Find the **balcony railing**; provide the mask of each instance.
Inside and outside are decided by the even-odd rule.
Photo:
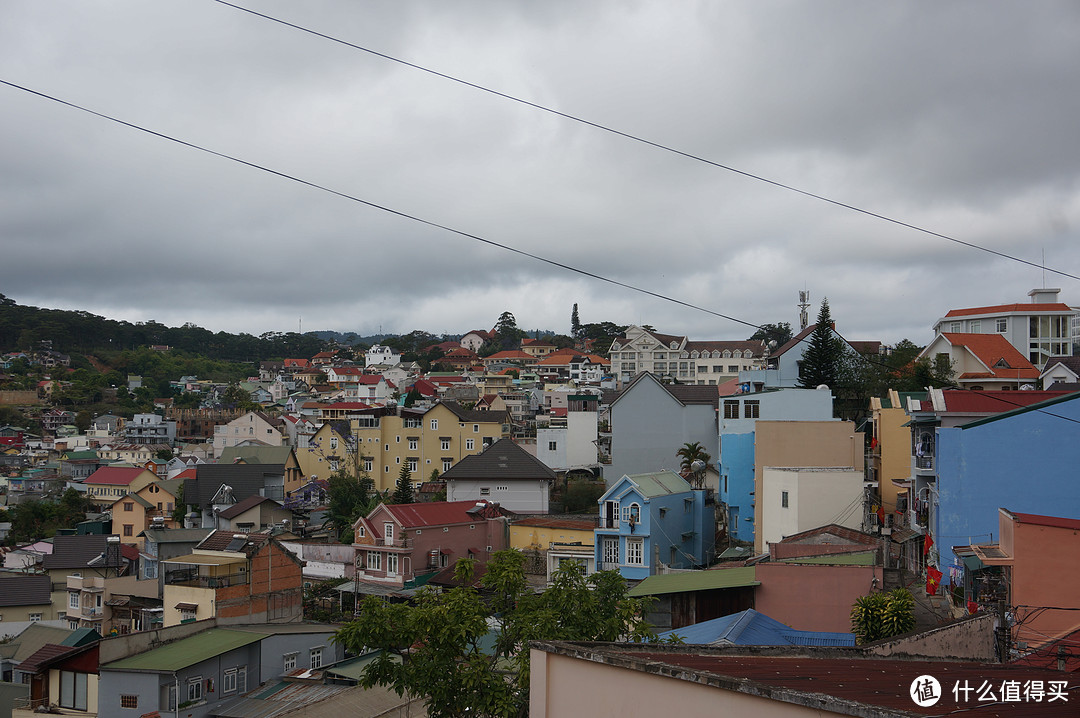
[[[408,549],[413,547],[413,540],[408,537],[402,537],[400,536],[392,539],[384,538],[380,539],[377,545],[385,547],[402,548]]]
[[[933,456],[927,455],[915,457],[915,468],[922,470],[931,470],[934,468],[933,463]]]
[[[199,575],[197,570],[186,570],[167,571],[165,575],[165,585],[179,585],[193,587],[213,589],[248,583],[248,574],[244,573],[229,574],[212,576]]]
[[[619,519],[600,516],[597,519],[596,527],[602,529],[619,529]]]

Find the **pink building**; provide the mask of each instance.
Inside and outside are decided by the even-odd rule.
[[[953,548],[967,568],[965,582],[968,598],[985,610],[993,610],[999,598],[1014,610],[1013,646],[1021,651],[1033,650],[1080,629],[1080,520],[1012,512],[1002,507],[999,511],[999,543]]]
[[[400,589],[419,576],[435,572],[450,565],[459,558],[474,558],[484,565],[493,553],[508,547],[508,514],[496,503],[484,501],[457,501],[394,505],[381,504],[366,517],[360,517],[354,525],[354,545],[357,549],[356,578],[358,583],[369,583]]]

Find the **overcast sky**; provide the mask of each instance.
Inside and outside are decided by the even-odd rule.
[[[1061,301],[1080,306],[1080,282],[931,236],[527,106],[207,0],[4,0],[0,8],[0,79],[388,208],[747,322],[798,322],[797,293],[810,290],[812,322],[823,296],[846,339],[929,342],[933,323],[951,308],[1026,301],[1033,287],[1061,287]],[[1074,2],[665,2],[247,0],[248,7],[321,33],[740,170],[1038,264],[1080,275],[1080,5]],[[752,327],[616,286],[137,131],[6,85],[0,88],[0,292],[22,304],[91,311],[111,318],[251,332],[311,330],[459,333],[490,326],[508,309],[522,327],[567,331],[574,302],[583,322],[644,323],[695,339],[745,339]]]

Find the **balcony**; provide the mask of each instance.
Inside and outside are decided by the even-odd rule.
[[[211,589],[215,589],[248,583],[248,573],[242,573],[211,575],[199,574],[198,569],[180,569],[182,570],[166,571],[164,581],[166,585],[175,585]]]
[[[915,468],[921,470],[930,471],[934,469],[934,457],[931,455],[915,456]]]
[[[378,540],[376,545],[383,547],[409,549],[413,547],[413,540],[408,537],[398,537],[390,539],[384,537],[384,538]]]

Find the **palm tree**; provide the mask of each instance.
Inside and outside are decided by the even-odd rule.
[[[702,461],[707,466],[711,460],[711,456],[700,443],[695,441],[684,444],[676,453],[680,460],[680,468],[683,474],[693,472],[692,466],[695,461]],[[694,485],[700,485],[703,481],[703,471],[700,477],[695,475],[694,480]]]

